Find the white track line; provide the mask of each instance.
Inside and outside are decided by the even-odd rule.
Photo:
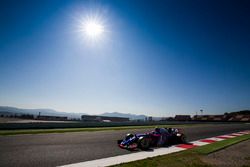
[[[60,166],[63,167],[102,167],[114,165],[124,163],[140,160],[152,157],[169,154],[176,152],[182,151],[188,149],[186,148],[178,147],[178,145],[176,146],[166,147],[155,149],[152,151],[144,151],[128,154],[117,156],[93,160],[72,164]],[[224,135],[220,135],[223,137],[230,138],[236,137],[237,136],[232,136],[232,134],[235,135],[237,135],[236,134],[240,136],[246,134],[250,134],[250,131],[243,131],[241,132]],[[190,143],[191,145],[200,146],[206,145],[211,143],[205,142],[203,142],[199,140],[191,142]],[[224,140],[228,140],[227,139],[217,138],[218,136],[217,137],[213,137],[204,139],[205,140],[214,140],[215,142]]]
[[[168,148],[163,148],[155,149],[152,151],[145,151],[134,153],[128,154],[112,157],[100,159],[89,161],[73,164],[62,166],[65,167],[98,167],[109,166],[117,164],[123,163],[140,160],[147,158],[168,154],[184,150],[186,149],[182,148],[172,146]]]

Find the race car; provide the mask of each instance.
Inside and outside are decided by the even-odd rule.
[[[147,150],[151,147],[164,146],[169,145],[182,143],[186,143],[186,137],[180,129],[174,128],[157,128],[153,131],[148,133],[140,134],[127,134],[123,140],[118,140],[117,142],[119,147],[123,149],[132,150],[130,151],[139,149],[143,150]]]

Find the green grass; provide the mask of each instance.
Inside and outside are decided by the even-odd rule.
[[[0,135],[9,135],[28,134],[34,134],[51,133],[57,133],[76,132],[86,132],[99,131],[116,130],[120,130],[139,129],[146,129],[158,127],[180,127],[199,126],[206,126],[208,125],[194,124],[183,124],[181,125],[163,125],[137,126],[129,126],[111,127],[102,127],[84,128],[71,128],[53,129],[34,129],[16,130],[0,130]]]
[[[237,143],[250,139],[250,134],[246,135],[245,135],[226,140],[199,147],[185,151],[175,153],[167,155],[150,158],[143,160],[127,163],[113,166],[116,167],[166,167],[164,166],[171,167],[210,167],[212,166],[202,161],[202,157],[214,152],[225,148]]]

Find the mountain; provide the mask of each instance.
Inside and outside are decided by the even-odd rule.
[[[144,119],[148,116],[144,115],[138,115],[127,113],[128,114],[115,112],[110,113],[106,112],[107,113],[100,114],[100,116],[104,116],[117,117],[122,117],[129,118],[131,120],[146,120]]]
[[[65,116],[69,118],[81,118],[81,115],[88,115],[84,113],[72,113],[62,112],[51,109],[23,109],[14,107],[4,106],[0,106],[0,113],[5,114],[3,113],[20,114],[29,114],[37,116],[40,112],[40,115],[58,116]]]
[[[36,116],[40,114],[41,115],[58,116],[65,116],[69,118],[81,118],[82,115],[88,115],[90,114],[82,113],[76,113],[62,112],[51,109],[23,109],[14,107],[4,106],[0,106],[0,114],[28,114]],[[107,113],[100,114],[100,116],[121,117],[129,118],[131,120],[146,120],[144,119],[148,116],[144,115],[138,115],[127,113],[128,114],[115,112],[110,113],[106,112]]]

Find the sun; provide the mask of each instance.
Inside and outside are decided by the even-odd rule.
[[[103,39],[105,36],[106,28],[104,23],[100,17],[89,16],[81,20],[79,29],[82,35],[89,42],[95,42],[103,40]]]
[[[96,22],[98,21],[92,20],[90,20],[86,22],[83,28],[83,30],[85,34],[86,35],[91,38],[97,38],[101,36],[104,31],[104,26],[100,23]]]
[[[110,41],[111,31],[111,27],[110,23],[108,19],[107,11],[103,10],[102,8],[98,9],[88,9],[82,10],[86,12],[81,12],[78,14],[74,15],[73,19],[75,20],[74,25],[74,32],[76,32],[76,36],[80,38],[80,42],[84,42],[84,45],[92,47],[104,47],[104,45],[107,45]]]

